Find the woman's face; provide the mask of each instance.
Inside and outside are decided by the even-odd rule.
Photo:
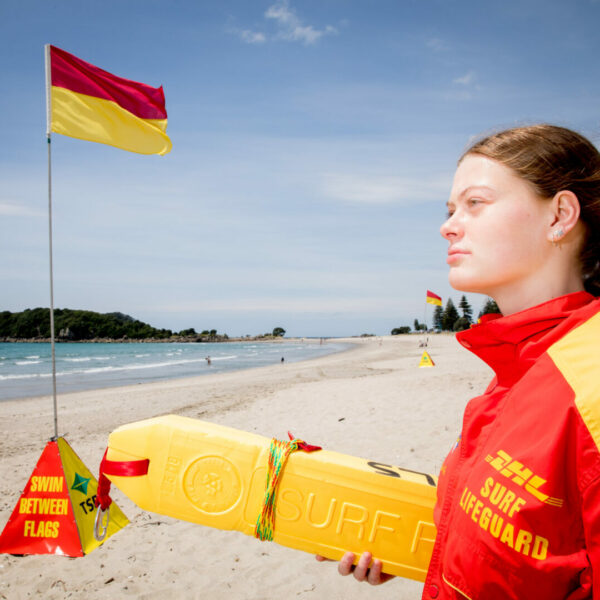
[[[450,266],[449,283],[457,290],[486,294],[496,299],[504,294],[531,293],[527,286],[540,286],[539,275],[546,260],[548,249],[551,245],[548,241],[548,227],[551,223],[549,203],[539,198],[528,184],[507,167],[491,159],[473,154],[465,157],[457,168],[448,205],[448,219],[441,227],[441,234],[449,243],[447,262]]]

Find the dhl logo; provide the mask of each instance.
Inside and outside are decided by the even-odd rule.
[[[532,471],[524,466],[521,462],[512,459],[510,455],[502,450],[498,450],[496,456],[488,455],[485,460],[494,468],[503,475],[525,489],[529,493],[542,502],[555,507],[562,507],[564,502],[561,498],[552,498],[538,489],[548,481],[537,475],[534,475]]]

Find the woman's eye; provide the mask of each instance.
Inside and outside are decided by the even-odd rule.
[[[469,201],[468,200],[470,206],[475,206],[481,203],[481,199],[477,198],[470,198]]]

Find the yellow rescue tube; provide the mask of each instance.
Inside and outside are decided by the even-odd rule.
[[[291,454],[284,469],[277,492],[273,540],[279,544],[338,560],[347,550],[358,554],[368,551],[382,560],[384,572],[424,581],[434,542],[433,509],[436,497],[436,477],[325,450],[312,453],[296,452]],[[237,530],[252,537],[264,498],[270,439],[258,435],[176,415],[169,415],[121,426],[109,436],[107,459],[111,461],[130,461],[149,459],[148,475],[133,477],[108,476],[112,483],[140,507],[145,510],[221,529]]]

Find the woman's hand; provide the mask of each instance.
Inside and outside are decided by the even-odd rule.
[[[388,581],[394,576],[382,572],[382,564],[381,560],[372,558],[372,554],[368,552],[363,553],[355,566],[353,563],[355,559],[355,554],[351,552],[347,552],[342,558],[338,564],[338,572],[343,576],[353,574],[355,579],[360,582],[366,581],[371,585],[379,585]],[[329,560],[317,554],[316,559],[319,561]]]

